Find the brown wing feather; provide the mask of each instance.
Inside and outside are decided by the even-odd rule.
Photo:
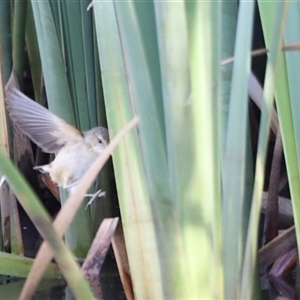
[[[13,88],[6,91],[6,105],[12,121],[41,148],[45,152],[53,153],[59,151],[65,144],[80,141],[83,137],[82,133],[71,125],[55,115],[45,108],[29,98],[15,88]]]

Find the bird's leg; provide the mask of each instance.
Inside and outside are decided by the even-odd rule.
[[[102,191],[100,188],[97,192],[90,194],[85,194],[85,197],[91,197],[91,198],[88,202],[85,207],[85,209],[98,197],[104,197],[105,195],[105,191]],[[75,188],[79,181],[77,181],[71,184],[67,187],[69,194],[73,193]],[[99,185],[99,181],[97,179],[96,184],[96,189],[97,189]]]
[[[106,193],[100,189],[100,191],[99,189],[96,193],[92,194],[88,194],[84,195],[87,197],[91,197],[91,198],[88,202],[85,207],[86,210],[88,206],[98,197],[104,197]]]
[[[94,190],[98,191],[93,194],[88,194],[85,196],[90,197],[92,198],[88,201],[88,202],[85,207],[86,210],[88,206],[98,197],[105,197],[105,192],[100,189],[100,182],[99,177],[95,179],[94,184]]]

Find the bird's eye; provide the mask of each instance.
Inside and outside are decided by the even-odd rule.
[[[102,139],[98,139],[98,143],[101,144],[103,144],[103,140]]]

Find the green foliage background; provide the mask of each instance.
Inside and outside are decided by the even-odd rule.
[[[282,52],[282,44],[299,42],[299,25],[298,3],[286,1],[258,1],[259,14],[261,18],[268,57],[263,94],[260,99],[261,115],[257,157],[252,158],[248,112],[248,99],[255,1],[230,2],[224,1],[94,1],[92,8],[87,12],[89,1],[1,1],[0,8],[2,90],[13,68],[17,74],[22,88],[25,60],[29,63],[26,70],[30,72],[37,102],[42,99],[42,86],[45,85],[49,109],[67,121],[83,130],[107,123],[111,138],[136,114],[139,118],[139,124],[120,145],[113,155],[113,167],[135,295],[137,299],[238,299],[250,299],[259,292],[255,287],[258,231],[269,130],[272,121],[273,103],[275,99],[283,142],[295,219],[297,239],[299,240],[299,154],[300,144],[298,130],[299,115],[298,102],[300,86],[297,82],[299,52]],[[99,224],[102,210],[110,211],[109,202],[112,196],[108,172],[101,174],[103,187],[107,192],[105,208],[95,207],[90,211],[80,210],[66,236],[66,243],[77,257],[84,257],[92,241],[95,223]],[[9,137],[3,125],[0,129],[0,141],[3,146]],[[233,64],[221,65],[221,60],[234,56]],[[0,167],[0,171],[6,174],[10,170]]]

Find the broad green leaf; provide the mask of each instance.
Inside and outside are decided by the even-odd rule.
[[[191,99],[186,108],[186,117],[189,122],[188,133],[186,137],[185,156],[191,162],[181,169],[181,184],[182,196],[180,200],[181,220],[185,249],[185,258],[187,265],[187,273],[189,277],[190,289],[189,297],[206,299],[223,298],[223,276],[221,266],[221,234],[220,230],[221,226],[220,210],[221,200],[221,142],[220,129],[221,103],[219,93],[221,88],[220,81],[220,24],[221,2],[203,2],[186,2],[189,38],[191,86]],[[218,287],[213,283],[218,281]],[[200,264],[202,268],[195,268]],[[201,254],[198,252],[201,247]],[[206,26],[207,22],[211,25]]]
[[[65,20],[66,23],[55,24],[54,20],[61,22],[61,18],[65,16],[62,12],[62,17],[59,13],[59,9],[55,10],[56,13],[53,16],[49,1],[44,1],[40,2],[32,1],[32,5],[37,33],[41,58],[49,108],[53,112],[71,124],[75,125],[76,116],[74,113],[74,107],[77,107],[76,99],[71,100],[71,89],[70,91],[68,80],[72,80],[72,75],[68,79],[60,45],[58,33],[57,29],[63,27],[62,31],[67,30],[67,20]],[[82,207],[73,222],[66,235],[66,242],[78,257],[85,257],[92,239],[91,221],[90,212]],[[61,47],[66,43],[68,48],[68,39],[73,39],[70,32],[66,31],[62,36]],[[76,3],[68,2],[67,4],[70,10],[75,9],[81,3]],[[61,190],[62,202],[66,200],[66,192]],[[85,93],[85,88],[82,82],[80,87],[81,95]],[[67,51],[65,60],[71,59],[70,53]],[[75,92],[74,87],[71,83],[72,95],[76,95],[76,90]],[[69,67],[68,71],[73,74],[69,64],[66,62],[66,67]],[[89,127],[89,122],[82,125],[85,129]],[[76,64],[80,62],[77,56]],[[90,117],[85,115],[85,119]],[[79,70],[78,74],[82,76]],[[67,9],[61,11],[66,12]]]
[[[142,157],[139,147],[137,132],[135,131],[129,135],[115,152],[113,156],[113,160],[122,219],[131,273],[134,278],[140,278],[133,286],[136,297],[140,299],[153,298],[159,299],[163,298],[162,282],[153,220],[151,212],[150,199],[147,188],[147,184],[143,166]],[[105,99],[107,117],[110,134],[113,135],[132,118],[133,114],[132,98],[129,92],[127,78],[125,71],[125,63],[123,60],[123,44],[121,44],[114,6],[112,2],[109,1],[105,2],[94,2],[94,8],[95,20]]]
[[[223,253],[224,267],[226,271],[225,282],[225,298],[234,299],[239,297],[240,276],[242,267],[244,246],[243,241],[243,212],[246,196],[245,186],[246,180],[246,166],[247,156],[246,152],[247,142],[248,106],[248,79],[250,75],[250,58],[254,13],[254,1],[241,2],[238,14],[235,48],[231,88],[227,129],[225,151],[222,164],[223,198]]]

